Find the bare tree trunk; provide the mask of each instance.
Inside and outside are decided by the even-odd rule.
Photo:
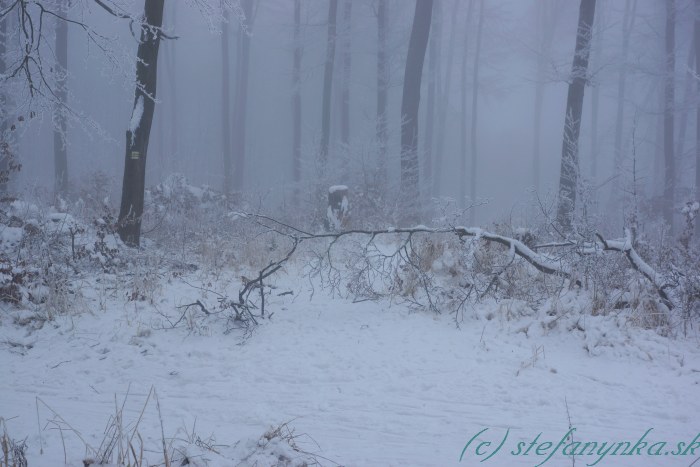
[[[293,203],[295,207],[299,206],[301,175],[301,122],[302,118],[301,111],[301,72],[302,54],[301,31],[301,0],[294,0],[294,45],[293,60],[292,83],[292,114],[293,126],[292,159],[292,168],[294,187],[294,196]]]
[[[464,207],[466,203],[467,158],[467,95],[468,91],[467,78],[467,64],[469,52],[468,48],[470,24],[474,1],[469,1],[466,19],[464,26],[464,35],[463,52],[461,64],[461,97],[460,118],[461,116],[460,132],[461,136],[460,141],[460,161],[459,206]]]
[[[590,173],[592,182],[595,184],[598,176],[598,151],[599,147],[598,136],[600,97],[600,83],[592,87],[591,118],[591,158]],[[596,28],[594,53],[594,58],[598,64],[595,66],[600,66],[602,54],[603,18],[603,4],[598,7],[598,18],[596,22]]]
[[[695,80],[695,76],[693,72],[695,61],[695,49],[694,44],[691,44],[687,61],[684,88],[682,100],[683,104],[680,115],[678,127],[678,137],[676,141],[675,155],[680,161],[684,160],[684,146],[686,137],[688,122],[688,116],[691,106],[686,104],[692,103],[693,83]]]
[[[125,167],[121,203],[118,225],[118,232],[123,242],[131,246],[139,246],[144,202],[146,160],[155,103],[157,79],[157,61],[161,35],[160,30],[163,18],[164,0],[145,0],[144,13],[144,22],[141,28],[141,35],[137,53],[135,98],[129,128],[126,135]]]
[[[342,42],[343,46],[342,55],[343,67],[342,72],[341,105],[341,113],[340,118],[341,122],[341,143],[346,149],[350,143],[350,87],[351,65],[352,10],[352,2],[349,0],[345,0],[343,12],[343,38]]]
[[[250,50],[251,33],[253,22],[253,0],[242,0],[241,4],[245,17],[245,27],[241,24],[239,32],[240,55],[238,61],[239,67],[237,71],[237,78],[234,109],[233,126],[233,191],[240,191],[243,185],[246,155],[246,128],[249,74]]]
[[[321,142],[319,156],[322,172],[325,174],[329,148],[330,140],[331,100],[333,71],[335,55],[336,31],[336,21],[338,0],[330,0],[329,9],[326,57],[324,69],[324,80],[322,106],[322,127]]]
[[[168,112],[170,119],[167,130],[167,138],[169,142],[168,154],[168,161],[172,168],[179,146],[178,110],[177,101],[177,77],[175,55],[175,45],[177,41],[170,41],[165,44],[164,53],[166,74],[169,78],[166,84],[167,95]],[[178,2],[174,2],[169,10],[172,24],[168,25],[172,28],[175,28],[176,14]]]
[[[222,191],[226,194],[230,193],[232,186],[232,156],[231,152],[230,91],[231,84],[230,75],[230,57],[229,44],[230,40],[229,27],[229,13],[227,9],[224,9],[223,15],[221,41],[222,61],[222,105],[221,109],[222,113],[222,140],[223,162],[224,174],[223,187]]]
[[[596,0],[581,0],[579,14],[576,43],[567,100],[562,151],[557,218],[558,222],[567,232],[572,228],[578,184],[579,167],[578,146],[585,85],[587,80],[587,74],[593,23],[595,12]]]
[[[417,0],[415,10],[412,29],[408,48],[404,78],[401,114],[401,155],[400,188],[401,217],[404,223],[414,223],[420,219],[420,188],[418,154],[418,116],[423,65],[429,37],[432,14],[433,0]]]
[[[674,122],[675,88],[674,84],[675,70],[675,21],[676,11],[675,0],[666,0],[665,56],[664,101],[664,170],[663,213],[664,219],[673,233],[673,216],[675,188]]]
[[[437,1],[434,5],[434,13],[432,19],[433,23],[432,27],[433,31],[429,40],[428,65],[427,101],[425,123],[426,127],[423,148],[424,159],[423,160],[423,181],[426,188],[426,193],[429,198],[432,187],[433,139],[435,124],[435,108],[436,90],[439,58],[441,53],[441,1]]]
[[[698,98],[696,116],[696,157],[695,166],[696,170],[695,177],[695,191],[696,201],[700,203],[700,98]],[[700,75],[700,0],[695,0],[694,42],[695,50],[695,71],[696,75]],[[700,215],[696,216],[695,233],[696,241],[700,241]],[[700,96],[700,83],[696,83],[696,98]]]
[[[470,185],[470,193],[471,203],[476,202],[477,190],[477,175],[478,165],[477,136],[478,108],[478,93],[479,71],[484,14],[484,0],[480,0],[480,8],[479,19],[477,29],[477,37],[473,71],[472,98],[471,121],[471,162]],[[475,213],[475,208],[469,209],[469,216],[471,224],[474,225]]]
[[[623,149],[622,145],[624,129],[624,116],[625,100],[626,80],[628,68],[627,61],[631,33],[634,27],[636,15],[637,0],[626,0],[623,21],[623,31],[621,57],[621,61],[618,82],[616,120],[616,125],[614,147],[614,178],[619,181],[613,184],[613,191],[611,199],[612,203],[612,213],[616,210],[619,202],[621,193],[619,189],[620,185],[619,180],[621,175],[623,160]]]
[[[0,145],[3,145],[0,149],[0,176],[4,179],[0,179],[0,195],[4,195],[7,192],[8,184],[2,175],[6,175],[9,168],[9,138],[10,120],[8,112],[9,97],[4,86],[0,88]],[[9,19],[7,16],[0,19],[0,74],[4,75],[7,71],[6,55],[8,38],[7,37],[8,27],[7,23]],[[0,7],[4,9],[7,5],[7,0],[0,0]]]
[[[377,115],[376,117],[378,149],[378,171],[380,180],[386,180],[387,172],[387,95],[389,80],[389,71],[387,59],[387,33],[386,0],[378,0],[377,7],[377,29],[378,33],[377,50]]]
[[[441,192],[441,184],[444,147],[446,119],[450,96],[455,40],[457,28],[456,27],[457,14],[460,4],[460,0],[455,0],[451,20],[450,39],[448,47],[447,59],[445,75],[445,84],[440,97],[440,102],[438,112],[437,142],[435,156],[435,164],[433,178],[432,194],[437,197]],[[469,23],[470,19],[468,14],[465,25]],[[470,7],[469,11],[471,11],[471,0],[470,1]],[[463,128],[466,128],[466,124]]]
[[[67,142],[67,131],[65,107],[67,103],[67,82],[68,60],[68,22],[57,18],[56,25],[56,37],[55,50],[57,62],[55,95],[56,101],[54,108],[54,122],[53,138],[55,181],[54,191],[57,196],[64,195],[67,189],[68,177]],[[70,5],[70,0],[59,3],[59,11],[61,15],[65,16]]]

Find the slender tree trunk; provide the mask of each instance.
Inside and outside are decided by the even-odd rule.
[[[435,124],[435,109],[436,91],[439,57],[441,53],[441,23],[442,19],[441,14],[441,1],[437,1],[434,5],[433,23],[432,28],[433,30],[429,41],[427,101],[425,123],[426,127],[423,148],[424,159],[423,160],[423,179],[426,192],[429,196],[432,189],[433,139]]]
[[[224,9],[223,15],[221,41],[222,61],[222,100],[221,104],[222,118],[222,140],[223,162],[224,176],[222,193],[229,194],[232,188],[232,155],[231,151],[230,92],[231,83],[230,76],[230,54],[229,45],[230,41],[229,26],[229,13],[227,9]]]
[[[477,195],[477,179],[478,161],[477,138],[478,108],[478,97],[479,67],[481,50],[482,36],[484,17],[484,0],[480,0],[480,10],[477,31],[476,49],[474,60],[472,94],[471,125],[471,162],[470,185],[470,193],[471,203],[475,203]],[[471,224],[474,225],[475,215],[475,207],[469,210],[469,216]]]
[[[467,78],[467,64],[469,53],[468,45],[469,41],[470,22],[473,8],[475,1],[469,1],[466,19],[466,23],[464,23],[464,37],[463,52],[461,64],[461,97],[460,118],[461,116],[460,132],[461,136],[460,141],[460,166],[459,189],[459,206],[464,207],[466,204],[466,190],[468,149],[467,148],[467,95],[468,91]]]
[[[674,124],[675,87],[674,83],[675,73],[675,21],[676,11],[675,0],[666,0],[665,56],[664,101],[664,170],[663,213],[664,219],[673,233],[673,217],[675,186]]]
[[[423,65],[429,37],[432,13],[433,0],[417,0],[407,55],[404,77],[401,114],[401,147],[400,198],[401,207],[400,214],[405,223],[414,223],[420,219],[420,188],[418,154],[418,116]]]
[[[253,22],[253,0],[242,0],[241,4],[245,15],[245,30],[242,24],[239,30],[240,57],[236,87],[235,102],[233,122],[233,139],[232,143],[233,159],[233,191],[240,191],[243,186],[246,156],[246,128],[250,54],[250,45]]]
[[[696,171],[695,176],[695,193],[696,201],[700,203],[700,83],[696,83],[696,96],[697,100],[696,121],[696,132],[695,167]],[[700,75],[700,0],[695,0],[694,42],[695,50],[695,71],[696,75]],[[695,237],[696,241],[700,241],[700,213],[696,213]]]
[[[341,104],[341,113],[340,117],[341,123],[341,144],[347,149],[350,143],[350,84],[351,68],[352,20],[352,2],[349,0],[345,0],[343,11],[343,27],[342,42],[343,46],[342,55],[343,66],[342,73]]]
[[[123,242],[131,246],[139,246],[144,202],[146,160],[154,109],[154,100],[156,96],[157,72],[157,61],[161,35],[160,30],[163,18],[164,0],[145,0],[144,13],[144,23],[141,28],[141,35],[137,53],[135,98],[129,128],[126,135],[125,167],[120,211],[118,225],[118,232]]]
[[[566,232],[572,229],[578,184],[579,167],[578,146],[585,85],[587,80],[587,74],[593,23],[595,12],[596,0],[581,0],[579,14],[576,43],[567,100],[562,151],[557,220]]]
[[[688,115],[691,108],[690,103],[692,101],[693,87],[693,83],[695,80],[695,75],[693,72],[695,61],[695,49],[694,44],[691,44],[687,61],[684,88],[682,100],[683,104],[680,115],[678,128],[678,137],[676,141],[676,145],[675,152],[676,156],[680,161],[684,160],[684,147],[688,123]]]
[[[387,59],[387,23],[386,0],[378,0],[377,7],[377,29],[378,33],[377,48],[377,107],[376,126],[378,149],[378,164],[379,180],[386,180],[387,174],[387,99],[389,79],[389,69]]]
[[[5,85],[0,88],[0,146],[0,176],[6,175],[9,167],[9,156],[10,152],[9,131],[10,127],[8,110],[9,96],[7,95]],[[8,23],[9,17],[0,18],[0,74],[4,75],[7,71],[6,56]],[[0,180],[0,197],[6,193],[8,188],[6,181],[3,176]],[[7,0],[0,0],[0,7],[4,9],[7,5]]]
[[[299,207],[301,176],[301,123],[302,119],[301,110],[301,74],[302,54],[301,31],[301,0],[294,0],[294,46],[293,59],[292,82],[292,109],[293,131],[292,154],[292,170],[294,186],[294,206]]]
[[[435,156],[435,166],[433,176],[433,183],[432,190],[433,196],[439,196],[441,193],[442,168],[443,162],[446,120],[451,90],[452,70],[455,44],[455,40],[457,29],[457,15],[460,3],[460,0],[455,0],[451,18],[450,37],[448,48],[445,76],[445,83],[440,98],[437,133],[436,136],[437,140]],[[469,14],[466,20],[466,24],[470,22]],[[469,11],[471,11],[471,5],[472,1],[470,0],[470,6]],[[466,130],[466,124],[463,128]]]
[[[324,80],[322,106],[322,130],[319,157],[322,173],[325,174],[328,156],[330,140],[330,131],[331,109],[332,85],[333,71],[335,55],[336,31],[336,23],[338,0],[330,0],[329,8],[326,57],[324,69]]]
[[[54,123],[53,138],[55,181],[54,191],[57,196],[63,196],[67,190],[68,176],[67,143],[67,131],[65,107],[67,103],[68,44],[68,23],[60,18],[56,20],[56,37],[55,50],[57,62],[55,94],[56,102],[54,108]],[[70,2],[67,0],[59,4],[59,14],[66,15]]]
[[[179,142],[178,107],[177,103],[178,89],[176,54],[176,41],[169,41],[166,48],[166,58],[169,57],[167,71],[168,69],[168,83],[170,111],[170,135],[169,139],[171,144],[169,158],[172,163],[179,150]],[[178,7],[178,3],[173,3],[171,9],[172,28],[176,29],[176,14]]]
[[[590,155],[591,159],[590,170],[591,180],[595,185],[598,174],[598,151],[599,147],[598,136],[600,98],[600,83],[592,87],[591,104],[591,151]],[[599,5],[598,10],[598,18],[596,22],[596,28],[594,53],[594,58],[598,67],[602,56],[603,18],[603,5]]]
[[[636,15],[637,0],[626,0],[623,21],[623,31],[621,57],[621,61],[618,80],[617,101],[614,149],[614,177],[617,182],[613,184],[611,202],[611,212],[614,213],[619,205],[621,192],[619,188],[621,187],[620,179],[622,171],[623,159],[623,144],[625,99],[626,87],[626,80],[628,68],[627,61],[631,33],[634,27]]]

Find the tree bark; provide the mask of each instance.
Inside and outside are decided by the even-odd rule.
[[[57,101],[54,106],[54,121],[53,138],[55,185],[54,190],[56,195],[64,195],[67,189],[68,177],[67,142],[67,129],[65,108],[67,104],[67,82],[68,60],[68,23],[62,19],[56,19],[56,38],[55,49],[57,64],[56,71],[56,84],[54,92]],[[70,1],[59,2],[59,11],[61,15],[65,16],[70,5]]]
[[[401,206],[400,213],[403,223],[410,223],[417,222],[420,218],[420,188],[418,154],[418,116],[423,65],[429,37],[433,4],[433,0],[416,0],[415,10],[412,29],[409,43],[404,76],[401,115],[401,144],[400,199]]]
[[[376,128],[378,147],[378,171],[380,180],[386,180],[387,172],[387,99],[389,80],[389,71],[387,59],[387,35],[386,0],[378,0],[377,7],[377,30],[378,34],[377,47],[377,105]]]
[[[477,139],[478,105],[478,93],[479,71],[484,15],[484,0],[480,0],[480,8],[479,19],[477,29],[477,38],[473,72],[472,97],[471,122],[471,162],[470,185],[470,193],[471,203],[475,203],[477,194],[477,178],[478,162]],[[472,207],[469,211],[470,221],[473,225],[475,217],[475,207]]]
[[[9,137],[10,121],[8,111],[9,97],[7,94],[5,85],[0,88],[0,145],[4,146],[0,150],[0,174],[6,174],[9,168]],[[8,18],[7,17],[0,20],[0,74],[4,75],[7,71],[6,55],[7,45]],[[7,191],[8,185],[5,180],[0,180],[0,195],[4,195]],[[0,7],[5,8],[7,4],[7,0],[0,0]]]
[[[675,87],[674,83],[675,73],[675,21],[676,11],[675,0],[666,0],[665,54],[664,101],[664,165],[663,216],[666,223],[673,233],[673,218],[675,187],[675,166],[674,143],[674,119]]]
[[[240,48],[240,53],[238,61],[237,80],[236,86],[233,122],[233,183],[232,187],[234,191],[240,191],[243,185],[246,155],[246,129],[249,75],[250,45],[253,22],[253,0],[242,0],[241,4],[245,17],[245,27],[241,25],[238,32]]]
[[[224,173],[223,188],[222,192],[226,194],[230,193],[232,186],[232,154],[231,150],[230,93],[231,82],[230,77],[230,54],[229,45],[230,41],[229,28],[229,13],[227,9],[224,9],[223,15],[221,41],[222,61],[222,119],[222,140],[223,162]]]
[[[292,154],[292,171],[294,186],[294,196],[293,203],[297,208],[299,205],[301,174],[301,122],[302,118],[301,111],[301,69],[302,57],[301,28],[301,0],[294,0],[294,34],[293,38],[294,42],[293,57],[292,84],[292,109],[293,131]]]
[[[322,173],[325,174],[328,156],[330,137],[331,104],[333,71],[335,54],[337,10],[338,0],[330,0],[329,8],[328,21],[327,42],[326,57],[324,69],[324,80],[322,104],[322,130],[319,157]]]
[[[145,0],[144,11],[144,21],[141,27],[141,36],[137,52],[135,97],[130,124],[126,134],[125,166],[120,210],[118,224],[118,232],[122,240],[129,246],[140,246],[141,226],[144,201],[146,161],[156,95],[157,75],[157,59],[161,36],[160,30],[163,18],[164,0]]]
[[[595,12],[596,0],[581,0],[580,4],[576,43],[568,92],[565,118],[558,199],[557,221],[566,232],[572,229],[578,184],[579,168],[578,146],[585,85],[587,81],[587,74],[593,23]]]

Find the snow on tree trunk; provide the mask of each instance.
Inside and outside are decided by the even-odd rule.
[[[164,0],[145,0],[144,13],[144,20],[141,26],[141,35],[137,53],[135,100],[128,131],[126,133],[126,144],[125,165],[121,203],[118,225],[118,232],[122,240],[128,245],[139,246],[144,202],[146,160],[155,104],[157,77],[157,59],[161,36],[160,32],[163,16]]]
[[[327,221],[326,229],[338,232],[344,229],[347,225],[349,213],[348,187],[344,185],[338,185],[329,187],[328,194]]]
[[[571,230],[572,226],[577,194],[579,170],[579,162],[578,147],[585,85],[587,81],[587,74],[593,23],[594,19],[596,0],[581,0],[580,7],[576,43],[569,86],[568,91],[562,150],[557,217],[559,224],[567,231]]]
[[[68,62],[68,22],[58,18],[56,25],[56,45],[55,50],[57,63],[55,96],[57,101],[54,108],[54,119],[53,146],[54,154],[55,194],[62,194],[67,190],[68,172],[67,149],[66,144],[67,130],[65,108],[67,100],[67,90],[66,86]],[[59,11],[65,15],[70,1],[60,2]]]

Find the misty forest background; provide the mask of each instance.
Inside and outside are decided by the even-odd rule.
[[[578,149],[580,181],[599,229],[606,235],[619,235],[630,209],[632,192],[649,222],[672,217],[677,233],[682,227],[681,206],[697,198],[697,76],[695,70],[696,2],[690,0],[567,2],[541,1],[426,1],[421,12],[406,2],[378,1],[245,1],[240,2],[164,1],[163,30],[174,39],[162,39],[158,56],[158,85],[146,167],[146,186],[156,185],[172,173],[184,174],[189,182],[304,214],[317,209],[312,186],[348,184],[351,200],[382,194],[385,203],[399,205],[402,103],[407,58],[414,13],[429,17],[429,36],[420,83],[417,148],[422,223],[431,222],[442,199],[452,198],[458,207],[480,205],[468,211],[468,223],[483,225],[508,218],[517,223],[533,213],[532,192],[544,199],[558,194],[568,83],[573,82],[572,61],[581,7],[596,8],[592,34]],[[124,165],[124,134],[132,117],[136,39],[142,2],[104,2],[116,17],[94,2],[2,2],[5,69],[3,112],[7,139],[22,170],[11,178],[15,191],[69,198],[89,179],[101,174],[112,203],[118,199]],[[20,6],[37,27],[27,73],[15,69],[21,62]],[[68,22],[46,13],[40,26],[37,5],[62,14]],[[329,109],[323,110],[324,80],[330,80]],[[34,92],[27,87],[27,76],[34,76]]]

